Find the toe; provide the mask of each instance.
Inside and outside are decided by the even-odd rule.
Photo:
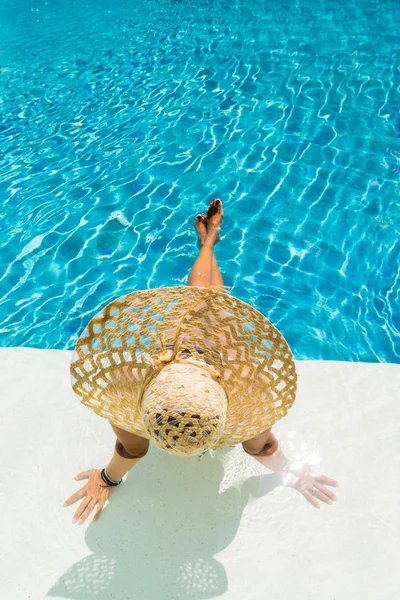
[[[208,212],[208,216],[210,216],[210,213],[213,214],[215,213],[215,204],[214,200],[210,202]]]

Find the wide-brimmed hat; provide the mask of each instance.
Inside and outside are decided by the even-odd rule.
[[[208,449],[237,444],[254,437],[285,416],[295,400],[297,377],[293,356],[283,336],[263,314],[245,302],[226,293],[226,286],[195,287],[178,286],[136,291],[112,301],[90,321],[77,342],[71,365],[72,388],[81,402],[115,426],[154,441],[156,445],[168,452],[185,455],[200,454]]]

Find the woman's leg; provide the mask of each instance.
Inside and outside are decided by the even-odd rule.
[[[213,252],[212,270],[211,281],[211,285],[216,286],[214,285],[219,285],[224,286],[223,278],[221,273],[214,253]]]
[[[214,254],[213,250],[214,242],[211,238],[206,238],[202,246],[199,254],[190,272],[188,282],[188,286],[197,286],[206,287],[212,285],[212,267]]]
[[[218,237],[219,228],[223,217],[222,204],[220,200],[213,200],[210,204],[208,212],[208,216],[201,214],[197,215],[195,223],[195,228],[199,235],[200,253],[192,268],[189,276],[188,285],[201,286],[224,286],[223,279],[214,252],[214,245]],[[208,218],[208,227],[209,231],[207,231],[206,224]]]
[[[204,257],[204,253],[201,257],[200,254],[193,267],[189,276],[188,285],[201,285],[197,281],[199,274],[199,270],[201,274],[201,269],[209,269],[209,260],[208,256]],[[217,286],[219,285],[224,286],[223,278],[221,273],[215,256],[214,251],[212,251],[211,266],[211,281],[207,285]],[[205,240],[200,240],[201,245],[203,246]],[[198,264],[199,258],[200,260]]]

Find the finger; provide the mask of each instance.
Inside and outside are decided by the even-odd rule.
[[[101,513],[105,503],[105,501],[100,501],[97,506],[96,512],[93,520],[96,521],[97,521]]]
[[[309,502],[314,506],[319,509],[320,507],[319,503],[317,501],[309,491],[307,491],[302,492],[302,493]]]
[[[324,475],[318,475],[316,478],[317,481],[321,483],[324,483],[331,486],[338,487],[339,483],[335,480]]]
[[[91,496],[87,497],[82,501],[75,514],[73,518],[73,523],[74,523],[80,519],[85,510],[87,506],[90,502],[91,500]]]
[[[97,499],[92,498],[87,505],[85,510],[81,516],[79,520],[79,525],[81,525],[86,519],[90,514],[96,505],[98,501]]]
[[[333,501],[336,501],[337,499],[336,495],[329,489],[324,486],[320,484],[315,484],[315,487],[319,489],[319,490]]]
[[[314,490],[312,493],[313,496],[318,498],[322,501],[326,503],[331,504],[333,503],[333,500],[323,492],[319,486],[314,486]]]
[[[69,506],[69,505],[74,503],[86,495],[86,486],[83,487],[83,488],[79,490],[70,497],[65,501],[64,506]]]
[[[77,480],[86,479],[84,478],[89,478],[91,471],[92,470],[86,470],[88,471],[84,471],[76,475],[75,478]]]

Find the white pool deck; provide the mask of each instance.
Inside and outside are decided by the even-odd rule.
[[[288,416],[273,427],[284,453],[291,458],[309,459],[316,470],[339,480],[338,503],[316,510],[295,490],[276,485],[277,477],[246,455],[240,447],[205,455],[202,459],[173,457],[152,447],[146,458],[128,474],[124,483],[114,491],[97,524],[71,525],[77,504],[63,509],[63,501],[84,484],[73,479],[79,471],[105,466],[111,456],[115,438],[108,423],[78,402],[70,387],[69,374],[70,352],[16,348],[0,349],[1,409],[1,597],[8,600],[53,598],[115,600],[196,600],[214,598],[234,600],[398,600],[400,594],[399,553],[400,531],[400,365],[320,361],[298,361],[299,387],[296,401]]]

